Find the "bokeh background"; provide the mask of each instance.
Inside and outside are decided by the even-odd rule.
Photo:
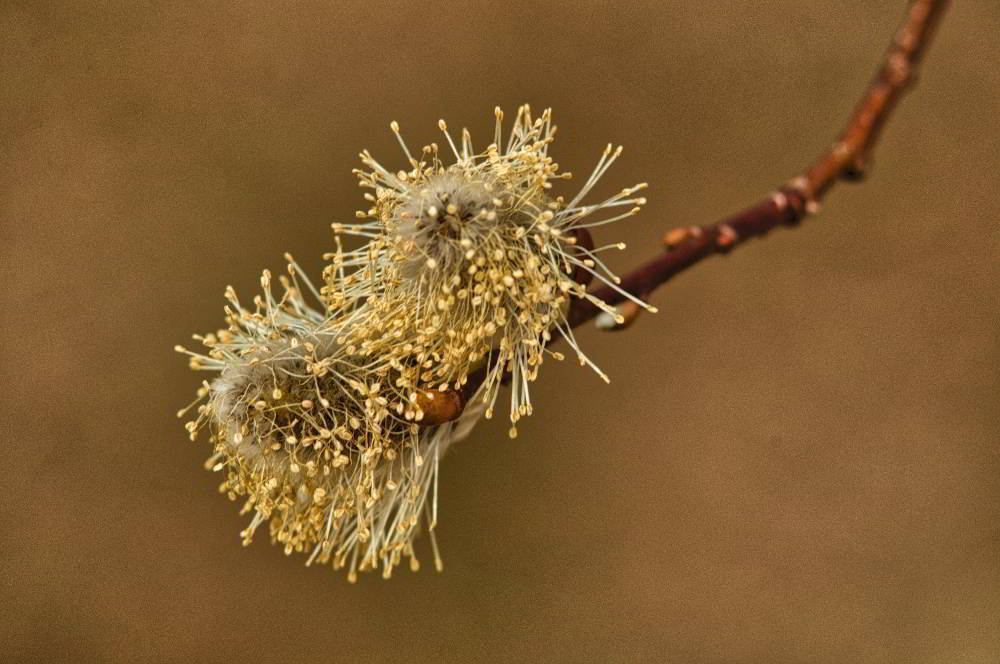
[[[147,662],[151,661],[1000,662],[1000,256],[999,5],[992,0],[954,2],[913,91],[888,127],[867,184],[838,186],[819,217],[699,266],[654,295],[661,310],[620,335],[581,330],[582,341],[613,379],[610,387],[572,363],[548,366],[534,392],[538,411],[511,442],[503,422],[486,423],[444,461],[441,490],[444,573],[400,571],[389,583],[372,576],[351,587],[341,575],[287,558],[263,538],[243,550],[236,535],[245,522],[201,465],[209,446],[189,441],[174,415],[198,383],[171,347],[220,324],[225,284],[254,293],[261,268],[280,269],[285,249],[318,271],[334,220],[350,219],[362,202],[351,171],[363,146],[389,161],[401,159],[387,124],[396,118],[413,144],[436,140],[439,116],[488,142],[494,105],[554,106],[560,133],[554,152],[563,167],[583,175],[609,140],[627,146],[604,190],[647,179],[650,203],[641,215],[598,236],[630,243],[613,264],[623,268],[652,254],[669,226],[709,222],[751,203],[796,173],[829,144],[862,91],[904,11],[904,3],[839,0],[744,2],[321,2],[269,3],[6,2],[0,6],[0,362],[4,489],[0,509],[0,661]]]

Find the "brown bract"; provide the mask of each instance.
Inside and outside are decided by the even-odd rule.
[[[443,391],[421,390],[417,392],[416,403],[423,411],[423,417],[419,424],[426,426],[439,425],[457,418],[463,411],[466,399],[460,391],[447,390]]]

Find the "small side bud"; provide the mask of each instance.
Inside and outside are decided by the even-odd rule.
[[[414,401],[415,405],[423,412],[423,417],[419,421],[422,426],[430,426],[439,425],[457,419],[464,410],[465,400],[460,392],[450,390],[441,391],[418,390]]]
[[[672,229],[665,234],[662,241],[664,245],[667,249],[671,249],[681,244],[692,237],[693,237],[690,227],[682,227]]]
[[[727,225],[724,224],[719,227],[718,234],[716,238],[716,244],[721,248],[727,249],[732,247],[738,239],[738,235],[734,229]]]

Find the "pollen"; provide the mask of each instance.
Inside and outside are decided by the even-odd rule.
[[[246,545],[266,523],[273,542],[288,554],[303,553],[308,562],[346,569],[349,576],[379,568],[388,577],[404,558],[414,559],[413,539],[422,528],[433,529],[436,517],[438,460],[456,436],[453,430],[459,421],[421,429],[396,414],[392,406],[407,400],[410,388],[388,356],[371,360],[337,340],[347,337],[350,319],[365,307],[358,299],[337,307],[335,316],[328,311],[328,302],[293,261],[283,293],[275,296],[269,276],[262,278],[263,295],[254,298],[254,309],[244,308],[233,289],[227,289],[226,329],[198,337],[209,352],[203,355],[179,346],[177,350],[199,360],[199,369],[218,374],[199,388],[195,402],[178,413],[179,418],[194,407],[198,416],[184,426],[193,438],[205,430],[213,451],[205,466],[226,476],[219,490],[234,500],[243,500],[243,512],[254,515],[240,536]],[[314,302],[307,301],[302,293],[312,293]]]
[[[583,297],[613,317],[618,311],[587,293],[587,285],[595,278],[619,292],[640,308],[652,308],[619,287],[620,280],[607,267],[602,253],[625,248],[620,242],[597,248],[579,241],[580,233],[633,216],[647,200],[635,194],[647,186],[639,183],[598,202],[585,201],[623,150],[609,144],[581,188],[570,198],[550,194],[555,182],[570,178],[548,154],[556,132],[550,109],[535,118],[528,106],[520,107],[504,142],[503,112],[497,109],[493,143],[477,152],[466,129],[456,142],[443,119],[437,124],[452,154],[445,158],[434,144],[412,152],[394,124],[393,130],[408,160],[415,151],[423,156],[402,173],[382,165],[366,152],[361,155],[365,169],[356,171],[361,187],[373,190],[375,203],[362,223],[336,225],[339,247],[352,235],[365,240],[359,249],[337,255],[337,265],[326,271],[328,291],[343,289],[343,266],[355,266],[353,295],[365,298],[367,313],[358,317],[348,337],[372,357],[392,357],[396,366],[411,367],[401,379],[415,389],[429,389],[438,384],[464,385],[474,371],[486,372],[475,399],[492,406],[503,383],[511,384],[510,421],[531,410],[530,384],[535,381],[553,338],[563,339],[582,363],[606,378],[577,344],[566,318],[571,301]],[[399,339],[410,340],[404,350]]]
[[[443,119],[438,124],[447,156],[435,142],[411,151],[394,120],[389,125],[405,157],[403,165],[383,166],[366,150],[360,153],[363,168],[355,170],[367,204],[354,223],[332,223],[333,244],[318,287],[288,254],[286,274],[261,273],[261,293],[245,303],[227,286],[224,329],[195,337],[205,348],[200,352],[177,346],[192,369],[216,374],[198,388],[195,400],[177,414],[195,413],[184,427],[192,439],[205,432],[213,451],[205,466],[224,476],[220,492],[243,503],[241,513],[252,515],[240,538],[248,545],[262,525],[287,555],[304,554],[306,561],[346,570],[349,581],[366,571],[379,570],[386,578],[406,559],[411,570],[420,568],[413,542],[421,531],[429,536],[435,570],[443,567],[436,540],[439,461],[452,444],[465,437],[481,417],[492,417],[502,385],[509,385],[509,437],[517,437],[517,422],[534,411],[529,392],[547,356],[564,359],[548,345],[562,339],[579,361],[607,382],[608,378],[578,345],[567,317],[572,301],[583,298],[617,322],[623,314],[586,290],[594,278],[624,296],[634,308],[654,309],[622,289],[604,261],[604,252],[625,248],[619,241],[595,249],[589,230],[633,216],[647,199],[634,195],[646,187],[644,182],[592,203],[592,191],[623,150],[609,145],[580,189],[570,197],[553,193],[569,177],[548,154],[556,133],[550,109],[535,117],[522,105],[505,135],[503,111],[496,109],[492,143],[477,151],[467,129],[454,138]]]

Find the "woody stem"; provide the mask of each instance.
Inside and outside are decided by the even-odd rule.
[[[763,200],[714,224],[675,229],[664,236],[665,252],[623,276],[620,287],[633,295],[644,297],[679,273],[715,254],[728,252],[751,238],[762,236],[778,226],[793,226],[817,210],[819,202],[838,180],[862,180],[873,149],[884,125],[902,95],[914,82],[916,68],[930,41],[936,27],[948,6],[948,0],[911,0],[905,20],[892,41],[880,67],[842,133],[829,149],[801,174]],[[575,300],[568,316],[570,325],[575,327],[598,316],[602,311],[589,301]],[[627,298],[615,289],[605,286],[591,292],[595,297],[611,305],[622,303]],[[638,309],[629,311],[634,316]]]
[[[714,224],[673,229],[664,236],[665,251],[625,275],[618,286],[623,290],[642,299],[678,274],[713,255],[727,253],[751,238],[762,236],[778,226],[794,226],[818,209],[819,203],[838,180],[859,181],[863,179],[873,149],[887,119],[903,94],[914,83],[916,68],[949,4],[947,0],[911,0],[905,20],[895,35],[877,72],[839,137],[811,166],[763,200]],[[626,322],[601,326],[607,329],[625,329],[642,310],[618,290],[605,286],[591,291],[592,295],[610,305],[617,305]],[[457,418],[468,400],[485,378],[485,371],[479,370],[471,375],[457,398],[450,400],[451,408],[434,418],[434,424]],[[568,313],[569,326],[576,327],[599,316],[603,311],[588,300],[575,298]]]

